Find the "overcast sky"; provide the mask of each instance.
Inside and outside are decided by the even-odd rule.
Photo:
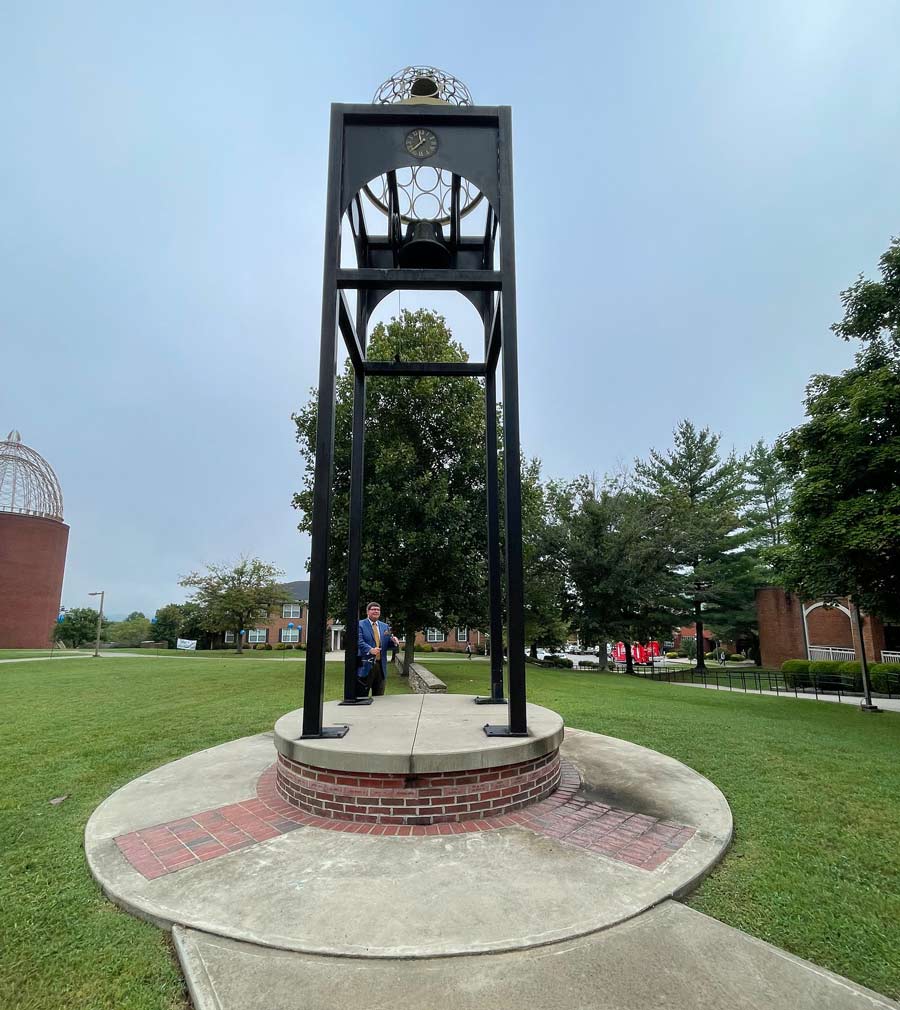
[[[329,102],[369,102],[378,83],[409,63],[434,64],[465,80],[478,103],[512,105],[514,121],[522,438],[525,453],[541,457],[546,477],[605,472],[670,443],[671,429],[682,416],[710,426],[740,452],[801,422],[803,389],[810,373],[840,371],[854,353],[827,329],[841,314],[839,294],[861,270],[871,275],[900,222],[900,3],[874,0],[660,0],[630,3],[227,3],[15,2],[0,0],[0,370],[0,438],[12,427],[49,460],[61,480],[71,532],[63,603],[87,606],[87,592],[104,588],[114,616],[184,598],[176,580],[192,569],[250,553],[279,565],[290,579],[304,578],[308,546],[289,501],[301,478],[289,414],[307,399],[317,371]],[[474,314],[447,297],[441,304],[457,334],[474,352],[479,334]]]

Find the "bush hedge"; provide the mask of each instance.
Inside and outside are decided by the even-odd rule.
[[[900,665],[884,663],[874,663],[869,666],[869,670],[872,689],[880,693],[900,693]]]
[[[275,644],[274,649],[277,651],[285,651],[291,648],[290,644],[283,642],[279,642]]]
[[[727,658],[728,661],[733,662],[741,662],[745,661],[746,657],[742,654],[730,654]]]
[[[787,687],[792,689],[797,688],[802,688],[808,686],[812,683],[809,668],[810,665],[809,660],[795,659],[785,661],[782,665],[781,670]]]
[[[665,654],[666,658],[670,659],[674,659],[679,657],[679,653],[676,651],[667,651]]]

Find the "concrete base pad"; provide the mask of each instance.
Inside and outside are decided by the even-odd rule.
[[[360,961],[286,953],[234,942],[190,930],[175,929],[175,945],[197,1010],[332,1010],[420,1010],[447,1006],[459,1010],[482,1010],[486,1007],[528,1007],[534,1010],[646,1010],[657,1007],[669,1010],[897,1010],[899,1004],[675,902],[669,900],[623,925],[575,940],[536,949],[495,955],[415,960]]]
[[[470,832],[454,823],[445,835],[384,836],[381,826],[289,819],[291,812],[268,806],[254,791],[271,773],[275,752],[273,733],[245,738],[172,762],[126,785],[97,808],[85,829],[88,865],[108,896],[123,908],[171,930],[196,1010],[316,1010],[338,1004],[346,1010],[374,1010],[452,1006],[457,1010],[528,1005],[535,1010],[639,1010],[658,1006],[678,1010],[900,1010],[893,1002],[669,900],[690,890],[724,853],[732,834],[729,805],[714,784],[673,759],[621,740],[569,730],[561,748],[569,798],[554,796],[530,810]],[[155,855],[134,851],[155,846]]]
[[[424,837],[381,837],[304,826],[214,858],[148,879],[128,862],[114,839],[162,821],[189,817],[215,803],[235,804],[252,795],[255,781],[274,756],[271,733],[240,740],[183,758],[132,782],[106,800],[89,819],[84,845],[91,870],[110,898],[123,907],[166,928],[177,925],[254,944],[307,953],[386,958],[429,957],[527,948],[585,934],[622,922],[670,896],[684,893],[720,858],[731,838],[731,814],[723,796],[708,780],[670,758],[626,742],[570,730],[561,750],[582,767],[589,783],[613,782],[631,768],[629,800],[635,813],[651,808],[661,815],[670,807],[694,833],[651,870],[606,855],[602,849],[580,846],[520,825],[470,833]]]

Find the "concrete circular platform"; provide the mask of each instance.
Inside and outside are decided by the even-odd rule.
[[[90,869],[109,897],[126,910],[168,928],[176,924],[223,937],[299,952],[360,957],[425,957],[521,949],[594,932],[624,921],[663,900],[689,891],[723,854],[731,838],[731,815],[724,797],[712,783],[673,759],[630,743],[590,733],[568,730],[561,750],[571,787],[533,807],[472,831],[467,824],[440,824],[440,834],[419,834],[436,828],[402,828],[406,835],[385,836],[381,825],[351,825],[309,817],[257,792],[260,782],[271,776],[275,753],[273,733],[236,740],[164,765],[118,790],[96,809],[85,830],[85,850]]]

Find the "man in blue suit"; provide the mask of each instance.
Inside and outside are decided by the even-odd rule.
[[[380,620],[381,608],[377,602],[372,602],[367,605],[367,618],[359,621],[358,643],[357,697],[367,697],[371,688],[372,697],[384,695],[387,670],[387,647],[392,643],[396,646],[400,642],[391,634],[389,625]]]

